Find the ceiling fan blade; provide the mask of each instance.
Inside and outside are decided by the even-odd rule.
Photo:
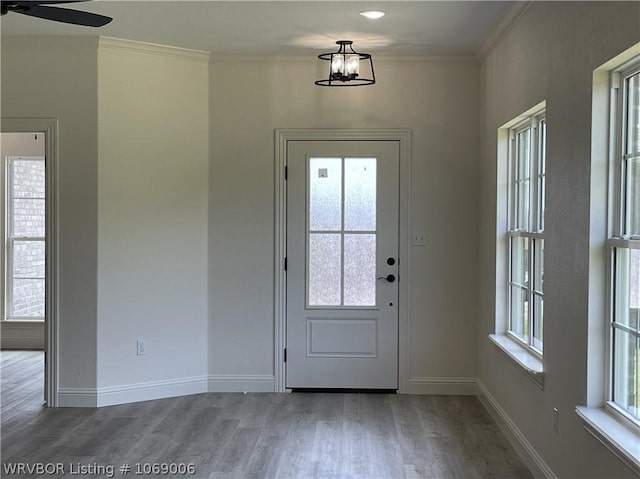
[[[23,4],[27,6],[32,5],[52,5],[72,3],[81,3],[90,1],[92,0],[43,0],[45,1],[39,0],[35,0],[31,1],[2,1],[3,4],[19,4],[17,3]]]
[[[17,10],[14,12],[39,18],[66,23],[94,27],[99,27],[108,24],[113,18],[97,14],[64,8],[43,6],[39,5],[29,5],[27,10]],[[29,2],[21,2],[22,6]]]

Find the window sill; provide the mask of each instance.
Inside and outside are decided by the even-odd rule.
[[[623,420],[618,419],[603,408],[591,408],[580,406],[576,406],[576,412],[580,418],[584,421],[586,430],[627,465],[635,474],[640,474],[640,431],[624,424]]]
[[[505,335],[492,334],[488,337],[494,344],[520,367],[523,371],[540,389],[544,389],[544,377],[543,364],[542,360],[512,339]]]

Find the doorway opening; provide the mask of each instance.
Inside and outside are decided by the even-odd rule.
[[[2,198],[0,229],[0,272],[3,286],[0,301],[0,319],[3,372],[3,400],[10,389],[13,400],[26,407],[41,407],[43,402],[48,406],[57,406],[56,386],[57,382],[56,264],[55,179],[55,120],[3,120],[0,135],[0,194]],[[5,377],[5,370],[11,377]]]

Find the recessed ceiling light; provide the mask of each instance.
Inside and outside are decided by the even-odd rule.
[[[369,19],[378,19],[382,17],[386,14],[386,12],[377,10],[366,10],[368,11],[363,11],[359,14]]]

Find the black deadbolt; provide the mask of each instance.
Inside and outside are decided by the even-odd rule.
[[[390,266],[392,266],[394,265],[396,261],[393,257],[389,257],[387,260],[387,264]]]

